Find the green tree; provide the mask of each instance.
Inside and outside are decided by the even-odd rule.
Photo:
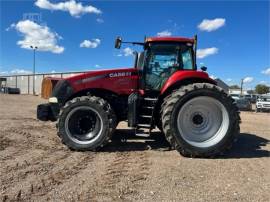
[[[256,85],[255,89],[256,93],[261,94],[265,94],[269,92],[269,86],[263,85],[264,84],[260,84]]]

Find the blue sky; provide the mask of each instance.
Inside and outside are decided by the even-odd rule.
[[[131,54],[131,50],[140,50],[140,47],[124,46],[120,51],[113,48],[115,36],[120,36],[129,41],[143,41],[144,36],[166,35],[191,37],[198,33],[198,48],[201,49],[198,65],[202,64],[208,67],[209,74],[222,79],[230,84],[239,84],[241,78],[246,78],[246,87],[252,87],[258,83],[270,84],[270,12],[269,1],[188,1],[173,1],[169,2],[157,1],[103,1],[61,0],[1,1],[1,31],[0,74],[4,74],[20,72],[27,72],[32,70],[33,56],[28,43],[39,43],[39,49],[36,56],[37,63],[36,67],[38,72],[91,70],[95,69],[125,67],[132,67],[134,59]],[[38,13],[41,19],[31,22],[30,15]]]

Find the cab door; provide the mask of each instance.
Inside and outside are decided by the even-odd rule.
[[[138,88],[140,89],[144,89],[145,82],[143,81],[145,80],[144,75],[144,64],[145,56],[145,52],[139,52],[137,56],[136,65],[135,63],[135,68],[137,69],[139,81],[138,82]]]
[[[145,89],[151,90],[160,91],[163,86],[166,82],[176,71],[187,70],[194,70],[194,66],[192,60],[192,47],[184,44],[178,43],[154,43],[146,50],[146,57],[144,67],[144,75]]]
[[[145,89],[159,91],[170,76],[176,71],[180,69],[179,58],[178,59],[179,53],[179,48],[180,47],[175,44],[153,44],[151,45],[147,52],[145,70],[144,69],[145,77]]]

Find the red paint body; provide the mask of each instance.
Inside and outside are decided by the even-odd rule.
[[[82,90],[89,89],[100,89],[107,90],[119,95],[128,95],[137,90],[138,86],[139,78],[136,68],[125,68],[123,69],[116,69],[106,70],[87,72],[86,73],[67,78],[67,79],[71,84],[76,93]],[[208,74],[204,72],[198,71],[182,70],[184,71],[178,71],[173,74],[165,83],[161,90],[162,95],[169,87],[173,85],[177,82],[181,80],[188,79],[203,79],[212,83],[216,82],[210,78],[209,78]],[[117,76],[109,77],[116,73],[121,73],[130,74],[132,75]]]
[[[133,73],[137,73],[137,70],[134,68],[126,68],[124,69],[118,69],[106,70],[87,72],[86,73],[67,78],[67,79],[71,84],[75,91],[75,93],[82,90],[87,89],[104,89],[115,93],[120,95],[123,94],[130,94],[137,88],[138,76],[136,75],[126,76],[112,77],[108,76],[112,73],[127,72]],[[93,78],[93,80],[86,80],[89,78]],[[81,82],[77,83],[79,82],[77,81],[83,81]]]
[[[150,37],[146,39],[146,42],[188,42],[193,44],[194,43],[194,39],[192,38],[176,37]]]
[[[161,90],[161,94],[163,94],[169,87],[173,85],[177,82],[182,80],[191,79],[202,79],[209,82],[210,83],[216,83],[216,81],[212,80],[207,73],[200,71],[196,71],[184,70],[182,71],[178,71],[176,72],[166,81]]]
[[[139,90],[143,95],[143,89],[138,89],[139,78],[137,68],[124,68],[122,69],[115,69],[96,71],[86,72],[86,73],[67,78],[70,83],[75,91],[75,93],[88,89],[101,89],[109,91],[119,95],[128,95],[135,91]],[[192,70],[179,70],[172,75],[165,83],[161,90],[161,94],[165,93],[167,89],[179,81],[189,79],[199,79],[205,81],[205,82],[216,83],[215,81],[210,78],[207,73],[200,71]],[[194,44],[195,42],[194,38],[174,37],[150,37],[145,40],[145,43],[164,42],[185,42]]]

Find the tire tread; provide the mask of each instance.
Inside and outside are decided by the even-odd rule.
[[[72,150],[81,151],[89,150],[96,151],[108,144],[117,125],[116,116],[113,110],[108,102],[102,98],[94,96],[82,96],[80,97],[76,97],[69,101],[64,105],[60,111],[58,118],[57,124],[57,134],[60,138],[62,142]],[[60,118],[63,114],[63,112],[73,105],[77,104],[75,103],[85,102],[85,101],[94,103],[98,105],[103,109],[105,113],[108,118],[108,131],[105,138],[103,140],[101,144],[95,146],[90,148],[86,148],[76,147],[70,142],[72,141],[66,141],[66,138],[63,138],[64,134],[65,135],[59,126],[60,124],[59,122],[64,120]]]
[[[162,126],[165,136],[167,140],[171,145],[173,147],[182,155],[188,157],[212,157],[217,155],[222,154],[231,148],[234,141],[239,133],[240,129],[239,124],[241,121],[239,111],[234,100],[221,88],[215,85],[207,83],[194,83],[182,87],[174,91],[165,98],[161,106],[161,112]],[[208,152],[204,153],[189,148],[184,146],[181,142],[176,139],[177,138],[173,132],[171,126],[172,112],[176,103],[177,103],[179,99],[194,90],[200,90],[205,89],[209,90],[214,91],[219,94],[224,98],[224,102],[227,102],[230,110],[228,113],[232,115],[232,119],[231,121],[233,124],[232,133],[224,144],[220,147],[214,147],[214,149]]]

